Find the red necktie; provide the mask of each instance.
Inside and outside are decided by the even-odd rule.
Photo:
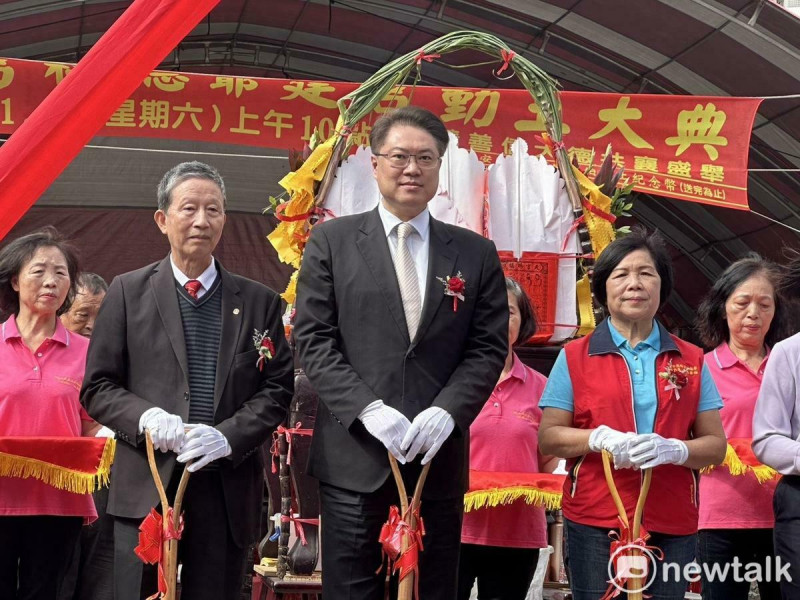
[[[194,300],[198,299],[198,292],[203,285],[197,280],[189,280],[183,285],[189,294]]]

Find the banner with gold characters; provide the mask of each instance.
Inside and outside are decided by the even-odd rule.
[[[608,144],[612,144],[614,162],[626,170],[620,185],[634,184],[635,190],[683,200],[747,210],[747,160],[753,120],[761,99],[749,98],[562,92],[564,143],[581,167],[586,167],[595,148],[598,165]],[[96,134],[101,136],[169,138],[237,144],[284,149],[300,149],[316,129],[323,140],[332,133],[338,116],[337,100],[357,87],[356,83],[253,78],[161,71],[151,73]],[[371,123],[384,112],[413,102],[438,114],[464,147],[470,147],[485,164],[493,164],[500,153],[508,155],[515,139],[524,138],[532,152],[541,152],[553,163],[549,148],[540,137],[546,128],[528,90],[503,90],[410,86],[397,86],[352,133],[357,144],[367,144]],[[73,65],[0,58],[0,134],[12,134],[49,92],[68,75]]]

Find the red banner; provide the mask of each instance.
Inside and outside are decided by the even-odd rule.
[[[595,168],[608,144],[612,145],[615,163],[625,168],[627,182],[633,182],[637,190],[668,197],[747,210],[747,161],[752,123],[761,99],[745,98],[562,92],[564,141],[583,168],[588,166],[593,147],[596,151]],[[356,88],[358,83],[265,79],[154,71],[111,117],[97,135],[172,138],[237,144],[286,149],[299,149],[317,127],[323,138],[331,134],[338,115],[336,100]],[[532,152],[548,152],[538,138],[545,129],[541,116],[528,91],[399,86],[388,95],[368,118],[358,124],[353,133],[357,142],[366,144],[371,122],[387,110],[414,102],[435,112],[458,137],[462,146],[472,148],[483,162],[492,163],[499,153],[507,153],[515,137],[526,139]],[[44,98],[70,71],[71,65],[0,58],[0,133],[12,133]]]
[[[220,0],[135,0],[93,46],[74,69],[74,73],[54,90],[54,82],[46,77],[45,63],[27,63],[19,69],[19,80],[14,65],[0,59],[0,104],[3,122],[20,129],[0,150],[0,240],[5,235],[90,140],[117,106],[136,88],[137,84],[217,4]],[[24,116],[13,115],[12,102],[17,91],[21,91],[27,102],[19,102],[25,107]],[[36,86],[36,80],[45,78],[45,88]]]

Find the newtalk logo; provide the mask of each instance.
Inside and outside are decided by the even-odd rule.
[[[659,565],[654,554],[646,548],[632,544],[627,544],[617,548],[610,558],[608,566],[609,580],[618,590],[629,593],[642,592],[651,586],[659,574],[662,582],[673,582],[680,581],[697,582],[704,578],[709,581],[760,582],[777,582],[784,581],[791,582],[792,578],[789,572],[791,565],[782,561],[780,557],[767,556],[764,564],[752,562],[743,564],[736,556],[731,563],[703,563],[691,562],[683,566],[676,563],[663,562]],[[627,588],[624,582],[629,579],[637,579],[641,581],[641,587],[634,589]],[[617,564],[617,577],[613,576],[614,564]],[[637,551],[635,555],[628,554],[633,550]]]

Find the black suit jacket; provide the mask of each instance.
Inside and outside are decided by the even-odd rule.
[[[503,273],[494,244],[473,232],[431,219],[427,288],[416,339],[410,341],[400,293],[387,239],[377,209],[366,213],[331,220],[315,227],[306,247],[299,278],[295,332],[302,365],[321,399],[314,432],[309,468],[312,475],[329,484],[366,494],[377,489],[390,474],[386,448],[368,433],[356,416],[376,398],[404,413],[411,420],[424,409],[434,405],[445,409],[455,419],[456,429],[434,458],[424,494],[428,497],[448,498],[463,495],[467,484],[469,426],[493,390],[507,355],[508,307]],[[460,271],[466,282],[465,300],[454,311],[452,298],[444,295],[444,286],[436,277],[454,276]]]
[[[189,391],[186,350],[174,276],[168,258],[114,279],[100,309],[89,348],[81,399],[92,418],[116,431],[119,442],[114,467],[108,512],[119,517],[142,518],[159,502],[149,469],[143,439],[138,433],[139,419],[145,410],[157,406],[188,421]],[[293,357],[283,334],[281,298],[264,285],[229,273],[217,263],[222,283],[222,328],[214,391],[215,425],[226,437],[233,451],[228,458],[218,459],[231,532],[241,546],[254,540],[258,533],[258,520],[263,490],[263,473],[259,447],[285,418],[293,388]],[[258,355],[252,337],[255,330],[268,330],[277,352],[261,372],[256,366]],[[176,465],[176,454],[156,452],[159,474],[166,485]]]

